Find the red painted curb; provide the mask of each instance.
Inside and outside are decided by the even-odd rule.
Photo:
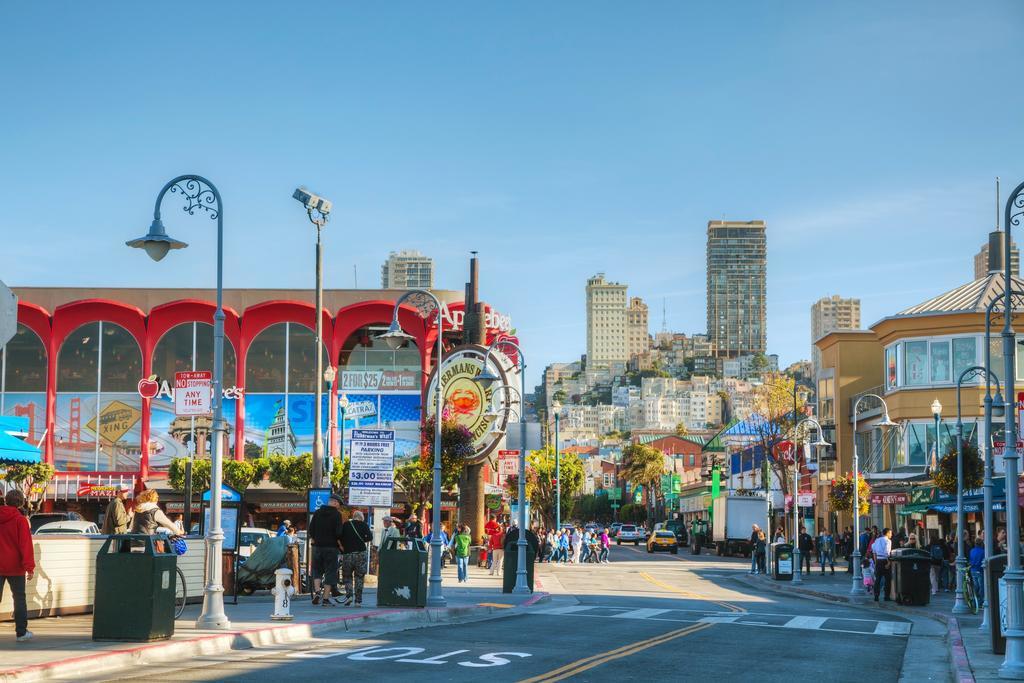
[[[950,644],[951,655],[953,664],[955,677],[958,683],[975,683],[975,677],[971,669],[966,651],[960,631],[957,618],[949,618],[948,622],[948,633]]]

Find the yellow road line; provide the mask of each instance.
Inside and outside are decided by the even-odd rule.
[[[654,578],[645,572],[641,572],[640,576],[650,583],[675,593],[695,599],[708,601],[728,609],[733,612],[747,612],[744,608],[738,606],[724,601],[712,600],[698,594],[690,592],[660,581]]]
[[[611,661],[626,657],[667,642],[712,627],[707,623],[694,625],[630,644],[607,652],[581,659],[548,672],[522,681],[519,683],[554,683],[565,679]]]

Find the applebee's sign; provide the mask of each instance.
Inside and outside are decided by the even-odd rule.
[[[140,379],[137,385],[137,391],[140,396],[145,399],[155,399],[164,398],[173,402],[174,397],[173,388],[168,380],[163,379],[154,374],[146,378]],[[244,393],[244,388],[235,386],[223,388],[222,395],[224,399],[234,399],[241,398]]]

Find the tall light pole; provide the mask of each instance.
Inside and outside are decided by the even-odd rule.
[[[556,486],[555,514],[556,516],[556,531],[561,528],[560,516],[561,508],[561,487],[560,464],[560,452],[559,423],[560,417],[557,411],[554,416],[555,424],[555,464]]]
[[[323,305],[321,232],[328,219],[332,206],[332,202],[310,192],[303,186],[293,192],[293,198],[304,204],[310,221],[316,226],[315,273],[315,346],[316,367],[314,376],[316,380],[314,410],[314,429],[312,487],[319,488],[324,487],[324,474],[329,470],[324,457],[323,438],[322,406],[323,346],[322,316]]]
[[[184,211],[193,216],[197,210],[206,212],[209,218],[217,220],[217,269],[216,308],[214,316],[214,362],[212,386],[213,444],[211,459],[210,510],[210,522],[206,531],[206,580],[202,610],[197,621],[197,628],[225,629],[230,627],[230,622],[224,610],[222,575],[222,551],[224,534],[221,527],[222,479],[223,452],[226,438],[226,427],[222,407],[224,328],[223,295],[223,208],[220,193],[210,181],[198,175],[189,174],[176,177],[163,186],[156,198],[153,221],[146,236],[126,242],[129,247],[143,248],[153,260],[160,261],[169,250],[185,248],[187,244],[169,237],[161,220],[161,203],[166,193],[179,194],[185,199]]]
[[[395,350],[414,340],[413,336],[404,332],[399,323],[399,311],[403,302],[412,297],[424,298],[433,303],[437,318],[435,414],[433,485],[433,502],[431,532],[430,575],[428,581],[428,593],[426,603],[428,607],[446,607],[446,600],[442,591],[441,562],[442,544],[440,531],[441,527],[442,447],[442,415],[444,404],[444,395],[441,369],[443,357],[443,320],[441,303],[435,295],[427,290],[414,289],[406,292],[396,300],[393,311],[393,318],[388,330],[377,338],[383,340],[390,349]]]
[[[1004,461],[1005,465],[1008,560],[1005,572],[1007,607],[1006,651],[999,675],[1004,678],[1024,679],[1024,596],[1021,591],[1024,578],[1020,563],[1020,524],[1018,504],[1018,493],[1019,457],[1016,446],[1017,440],[1015,378],[1015,335],[1011,322],[1013,310],[1012,298],[1013,278],[1011,263],[1011,227],[1020,225],[1024,218],[1024,183],[1020,183],[1007,198],[1004,219],[1004,325],[1002,333],[1003,340],[1005,397],[1011,409],[1006,412]]]
[[[342,394],[339,398],[338,405],[340,409],[339,460],[344,461],[344,434],[347,409],[349,405],[349,401],[346,394]]]
[[[883,419],[878,426],[891,427],[897,425],[890,418],[887,405],[884,399],[876,394],[869,393],[859,396],[853,407],[853,458],[852,462],[853,476],[853,504],[852,511],[854,531],[853,536],[854,547],[852,559],[854,565],[853,570],[852,588],[850,594],[854,596],[861,596],[865,595],[861,565],[860,539],[859,486],[859,457],[857,443],[857,426],[860,403],[866,398],[871,397],[877,399],[881,404],[884,410]]]
[[[995,529],[993,505],[994,473],[992,444],[993,418],[1004,418],[1006,404],[997,384],[997,390],[994,398],[991,393],[991,382],[986,382],[986,393],[983,401],[985,433],[984,445],[983,524],[985,530],[984,541],[985,558],[983,562],[985,586],[985,599],[982,612],[982,621],[978,629],[985,630],[990,629],[989,616],[989,599],[994,587],[989,580],[988,564],[995,550],[994,541]],[[991,317],[994,308],[1003,301],[997,297],[991,300],[986,308],[985,321],[984,366],[992,378],[998,379],[991,367]],[[1023,294],[1019,289],[1012,288],[1011,295],[1019,297]],[[998,190],[997,192],[997,215],[998,213]],[[938,438],[935,452],[938,453]]]
[[[964,601],[963,590],[963,583],[967,574],[968,561],[965,555],[964,542],[965,516],[963,506],[963,431],[961,393],[963,381],[983,375],[987,386],[991,380],[996,383],[998,396],[998,380],[991,371],[981,366],[973,366],[961,371],[956,383],[957,405],[956,439],[957,463],[957,580],[954,605],[952,609],[952,614],[963,614],[969,611]],[[993,531],[986,527],[986,536],[990,536]],[[990,435],[986,434],[986,440]]]
[[[799,546],[799,514],[797,500],[799,493],[799,460],[795,442],[794,445],[794,473],[793,482],[794,486],[792,499],[793,507],[794,548],[793,553],[796,566],[792,580],[795,585],[803,583],[802,576],[801,553]],[[811,446],[818,447],[824,447],[830,445],[823,439],[823,430],[820,424],[816,419],[808,417],[796,424],[794,428],[794,438],[798,435],[802,426],[807,424],[807,431],[805,441],[808,451]],[[818,438],[813,444],[810,440],[810,428],[817,428]]]
[[[333,446],[334,424],[335,411],[333,399],[333,393],[334,381],[337,376],[337,369],[332,363],[324,371],[323,376],[328,388],[328,400],[329,408],[327,424],[327,451],[324,462],[328,477],[328,481],[331,481],[331,475],[333,471]]]
[[[482,370],[475,379],[485,390],[496,382],[500,381],[500,377],[490,371],[488,366],[494,349],[499,346],[508,346],[515,349],[515,364],[519,367],[521,384],[520,391],[520,436],[518,489],[519,513],[519,532],[517,544],[517,574],[513,594],[531,593],[527,579],[526,557],[527,549],[526,535],[527,529],[526,506],[526,489],[525,484],[526,466],[527,430],[525,404],[526,388],[525,359],[519,344],[509,339],[497,339],[487,347]]]

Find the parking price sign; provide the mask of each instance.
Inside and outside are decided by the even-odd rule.
[[[393,503],[394,441],[394,430],[364,430],[354,429],[351,438],[349,488],[349,504],[354,506],[391,507]]]

